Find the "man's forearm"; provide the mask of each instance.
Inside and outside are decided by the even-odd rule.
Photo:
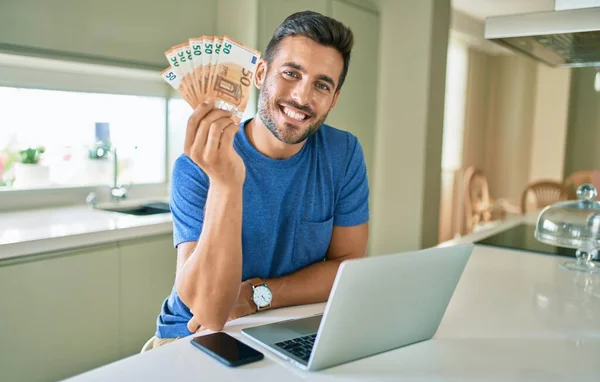
[[[272,291],[273,297],[271,307],[276,308],[297,305],[323,302],[327,300],[331,291],[340,264],[345,260],[361,258],[366,255],[368,238],[368,222],[356,226],[346,227],[334,227],[327,255],[328,260],[316,263],[310,266],[289,275],[265,281]]]
[[[289,306],[325,302],[328,298],[339,267],[343,259],[333,259],[311,265],[292,274],[272,279],[264,280],[272,292],[273,297],[272,301],[271,308],[279,308]]]
[[[221,188],[211,187],[208,191],[203,229],[196,247],[179,272],[176,283],[179,295],[183,302],[187,305],[203,326],[215,330],[221,330],[238,298],[242,269],[242,249],[241,238],[242,216],[242,189]]]

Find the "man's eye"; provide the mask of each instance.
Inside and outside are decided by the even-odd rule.
[[[283,71],[284,75],[295,78],[299,78],[298,77],[297,73],[290,71]]]
[[[319,83],[316,85],[319,89],[328,91],[330,90],[329,86],[323,83]]]

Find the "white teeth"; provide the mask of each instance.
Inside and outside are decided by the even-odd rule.
[[[289,117],[299,121],[304,121],[302,120],[306,119],[306,115],[302,114],[303,113],[298,113],[286,107],[282,107],[283,111]]]

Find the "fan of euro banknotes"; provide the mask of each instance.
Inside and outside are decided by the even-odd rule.
[[[231,111],[233,120],[239,124],[246,108],[254,78],[255,69],[261,53],[238,42],[227,36],[204,36],[196,38],[191,38],[186,42],[172,47],[164,53],[170,65],[160,73],[162,78],[172,87],[178,91],[189,105],[193,108],[208,99],[213,99],[217,108]]]

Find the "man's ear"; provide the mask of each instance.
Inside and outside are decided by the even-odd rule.
[[[341,92],[341,90],[339,90],[335,92],[331,105],[329,109],[330,112],[336,104],[338,99]]]
[[[261,58],[258,63],[256,67],[255,76],[255,85],[257,89],[261,89],[266,77],[267,67],[267,61]]]

